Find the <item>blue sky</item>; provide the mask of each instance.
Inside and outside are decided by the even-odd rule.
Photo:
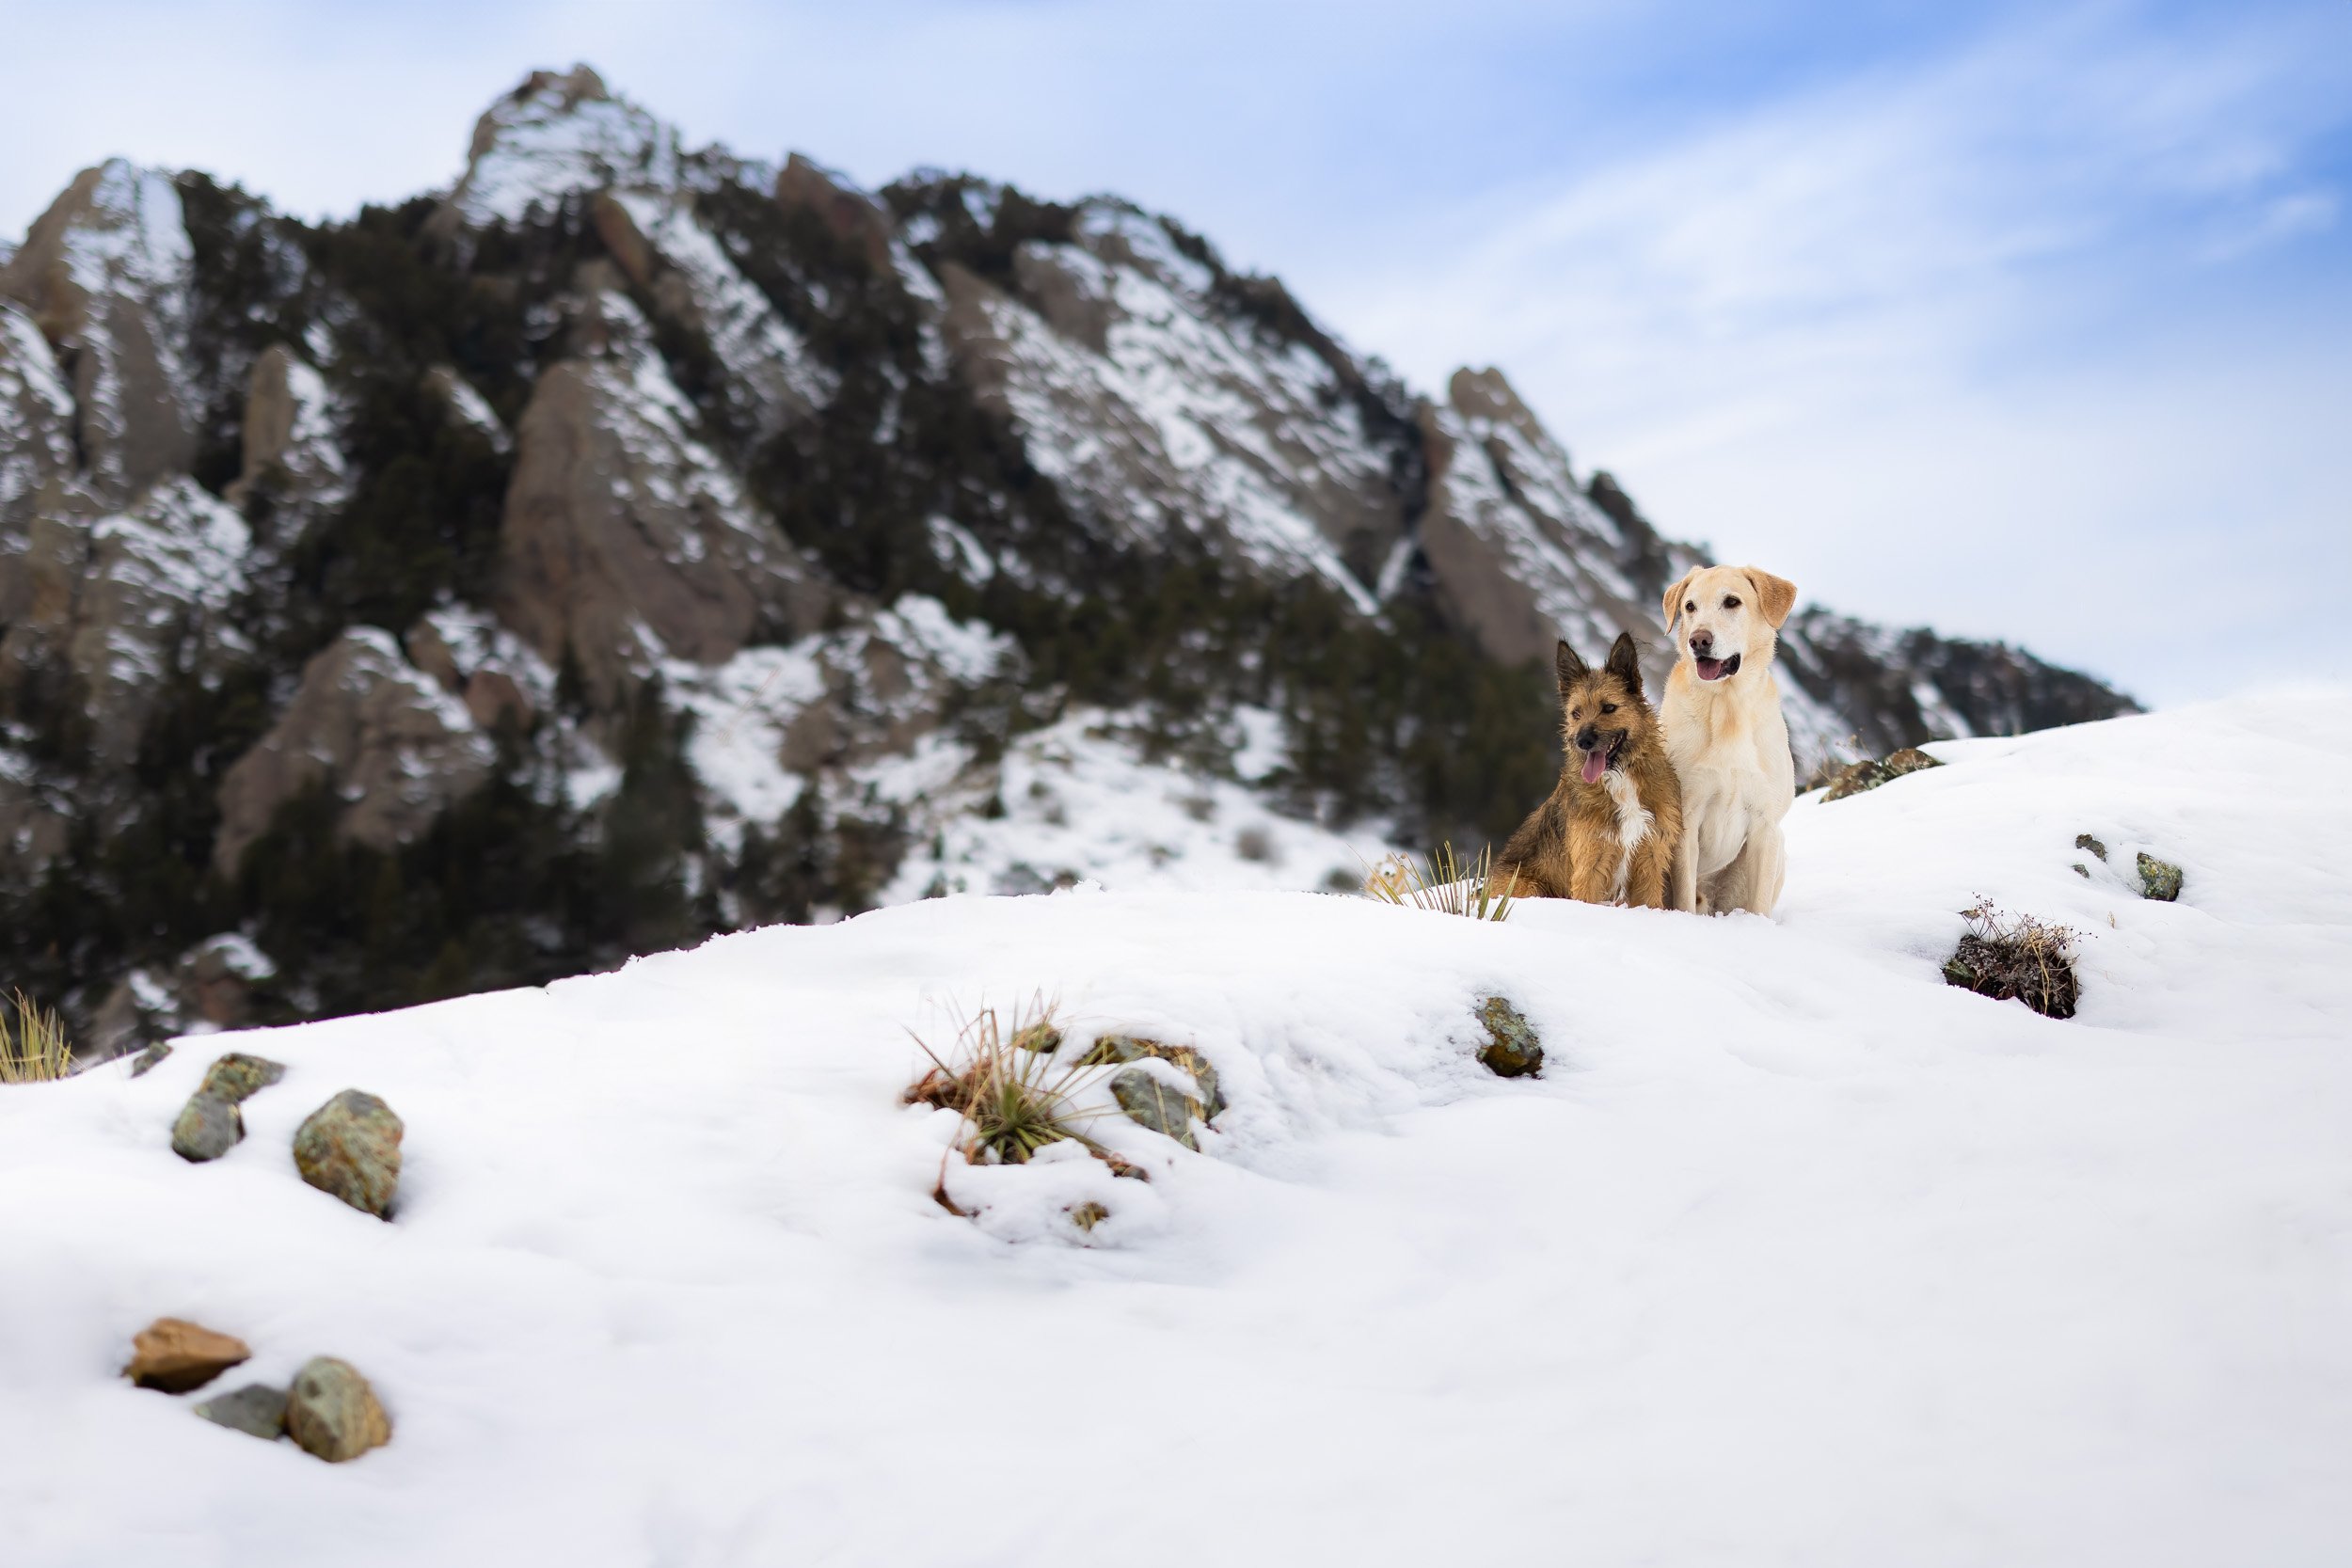
[[[17,233],[75,169],[111,152],[232,176],[297,213],[328,214],[447,182],[480,107],[532,66],[593,62],[613,86],[704,139],[767,155],[796,148],[873,184],[921,163],[975,169],[1052,196],[1109,189],[1184,218],[1243,264],[1280,274],[1316,313],[1431,389],[1459,362],[1502,365],[1584,467],[1612,467],[1665,530],[1784,572],[1823,601],[1871,617],[2018,641],[2164,703],[2327,674],[2341,584],[2352,583],[2352,5],[1787,6],[1261,4],[778,5],[31,6],[0,5],[0,233]]]

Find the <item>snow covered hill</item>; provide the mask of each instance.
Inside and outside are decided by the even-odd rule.
[[[235,1037],[291,1069],[245,1105],[248,1138],[215,1164],[183,1164],[166,1132],[216,1043],[194,1038],[140,1079],[121,1065],[0,1096],[0,1504],[12,1568],[122,1563],[969,1564],[974,1563],[2339,1564],[2352,1553],[2352,841],[2337,796],[2352,753],[2352,690],[2336,689],[1932,748],[1947,766],[1792,814],[1790,891],[1776,921],[1531,903],[1499,927],[1315,894],[1099,893],[931,899],[832,926],[751,930],[598,977]],[[1062,1001],[1073,1055],[1099,1030],[1197,1045],[1231,1101],[1191,1153],[1113,1115],[1092,1127],[1152,1179],[1121,1180],[1086,1157],[976,1170],[946,1155],[957,1117],[899,1100],[961,1010],[1043,991]],[[168,1313],[246,1338],[265,1380],[328,1353],[372,1376],[396,1424],[390,1445],[340,1467],[214,1426],[116,1376],[134,1330]],[[2082,1011],[2064,1023],[1944,986],[1937,971],[1976,895],[2081,928]],[[406,1166],[392,1223],[359,1215],[296,1180],[288,1140],[306,1112],[349,1085],[380,1094],[407,1120]],[[1474,1060],[1473,1000],[1501,992],[1525,1011],[1549,1053],[1540,1078],[1497,1080]],[[2179,903],[2146,902],[2117,870],[2144,848],[2185,869]]]

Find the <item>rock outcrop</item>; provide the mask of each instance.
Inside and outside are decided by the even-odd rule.
[[[1447,404],[1423,404],[1420,418],[1430,465],[1429,505],[1419,525],[1418,540],[1441,598],[1491,657],[1503,664],[1549,663],[1558,638],[1588,651],[1605,648],[1620,629],[1656,624],[1656,589],[1629,575],[1629,568],[1652,557],[1655,536],[1621,524],[1591,501],[1575,483],[1565,451],[1549,437],[1499,372],[1463,370],[1451,379]],[[1659,673],[1670,659],[1652,655]]]
[[[1822,796],[1824,804],[1874,789],[1911,773],[1942,766],[1935,757],[1915,748],[1903,748],[1881,759],[1864,759],[1849,765],[1832,779]]]
[[[233,874],[248,846],[267,829],[278,809],[305,789],[325,784],[343,802],[336,818],[339,835],[378,849],[390,850],[423,830],[442,809],[485,781],[495,751],[466,707],[405,660],[391,635],[372,627],[354,627],[308,662],[293,699],[269,733],[226,772],[220,791],[220,830],[215,842],[215,866]]]
[[[82,172],[30,229],[23,245],[0,271],[0,296],[23,308],[71,370],[75,443],[85,478],[103,505],[124,506],[149,486],[185,470],[195,451],[186,366],[187,291],[193,257],[177,190],[167,176],[117,160]]]
[[[666,381],[642,341],[647,327],[624,294],[600,295],[616,335],[606,355],[558,363],[542,377],[518,427],[516,475],[508,495],[499,612],[549,665],[573,660],[597,707],[615,709],[663,657],[721,665],[753,640],[784,641],[817,627],[833,595],[707,448],[689,435],[692,407]]]

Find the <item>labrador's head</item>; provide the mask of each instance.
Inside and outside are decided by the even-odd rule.
[[[1664,592],[1662,609],[1669,633],[1677,633],[1677,657],[1688,660],[1703,684],[1733,680],[1742,669],[1769,663],[1778,630],[1793,609],[1797,587],[1788,580],[1754,567],[1709,566],[1693,569]]]

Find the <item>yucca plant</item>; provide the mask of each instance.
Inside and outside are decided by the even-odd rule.
[[[1363,886],[1367,895],[1396,905],[1500,922],[1507,918],[1515,900],[1515,876],[1494,871],[1492,846],[1484,847],[1474,861],[1463,863],[1449,841],[1426,860],[1394,851],[1368,870]]]
[[[39,1007],[19,989],[12,997],[15,1023],[12,1030],[5,1009],[0,1009],[0,1084],[18,1084],[63,1079],[72,1072],[73,1053],[58,1013]]]
[[[916,1036],[916,1043],[934,1065],[906,1093],[907,1103],[929,1103],[957,1112],[964,1118],[966,1133],[959,1148],[975,1164],[1024,1164],[1047,1145],[1072,1139],[1098,1156],[1104,1151],[1078,1130],[1078,1124],[1103,1113],[1073,1106],[1072,1090],[1093,1070],[1084,1066],[1058,1067],[1053,1046],[1060,1041],[1051,1005],[1039,999],[1004,1027],[994,1008],[983,1007],[963,1022],[945,1057]]]

